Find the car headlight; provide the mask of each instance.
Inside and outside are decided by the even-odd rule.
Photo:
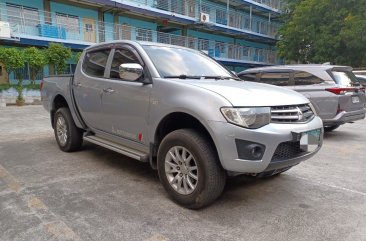
[[[315,116],[318,116],[317,110],[316,109],[312,103],[309,103],[309,105]]]
[[[254,129],[259,128],[266,125],[270,123],[271,119],[271,116],[270,107],[263,107],[243,108],[223,107],[222,106],[221,111],[226,120],[231,123],[237,125],[247,128]]]

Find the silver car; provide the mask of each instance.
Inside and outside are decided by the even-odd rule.
[[[359,84],[354,74],[351,67],[329,65],[325,64],[321,65],[307,64],[309,65],[289,65],[265,67],[249,69],[239,73],[238,76],[243,80],[270,84],[285,87],[299,92],[309,99],[317,111],[323,122],[325,131],[333,131],[341,125],[365,118],[365,96],[364,89]]]

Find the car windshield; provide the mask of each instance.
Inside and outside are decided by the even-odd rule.
[[[356,77],[352,72],[346,71],[332,71],[332,73],[335,79],[336,83],[342,86],[352,86],[356,84],[357,84],[358,81]]]
[[[170,47],[160,46],[155,46],[145,45],[143,47],[151,59],[159,73],[161,77],[170,78],[176,77],[181,79],[190,78],[194,78],[198,79],[203,76],[207,78],[225,79],[230,78],[235,78],[226,68],[221,65],[211,58],[202,53],[198,52],[198,51],[181,48]]]

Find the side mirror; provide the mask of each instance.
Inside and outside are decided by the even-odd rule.
[[[119,67],[119,75],[121,79],[129,81],[135,81],[139,79],[143,74],[143,68],[140,64],[136,63],[124,63],[126,64],[121,64]]]

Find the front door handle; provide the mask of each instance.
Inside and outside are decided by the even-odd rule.
[[[105,88],[107,89],[103,89],[104,94],[105,93],[107,93],[111,94],[115,92],[115,90],[111,88]]]

